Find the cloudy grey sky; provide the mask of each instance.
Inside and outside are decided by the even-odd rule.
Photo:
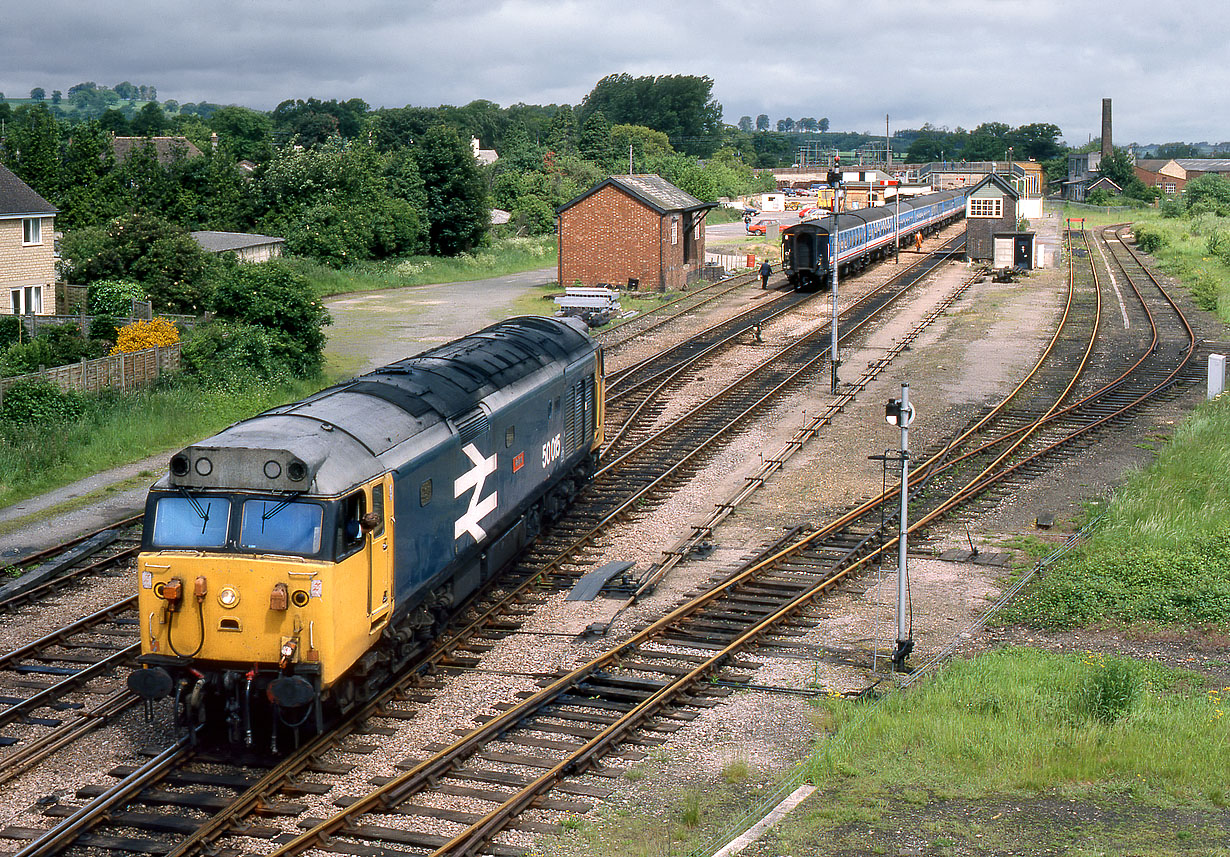
[[[1221,2],[1189,2],[1175,8],[1154,0],[827,0],[789,2],[661,0],[379,0],[41,0],[23,3],[5,0],[0,20],[0,93],[24,97],[34,86],[65,91],[77,82],[154,84],[162,100],[205,101],[267,109],[288,98],[362,98],[374,107],[460,105],[479,98],[507,104],[578,103],[600,78],[611,73],[709,75],[728,124],[744,116],[828,117],[834,130],[883,132],[887,113],[894,129],[922,126],[971,128],[984,121],[1055,123],[1074,146],[1099,133],[1101,98],[1113,98],[1115,142],[1230,141],[1230,88],[1227,84],[1230,19]]]

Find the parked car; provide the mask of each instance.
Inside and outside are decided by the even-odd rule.
[[[776,221],[771,219],[762,219],[747,225],[747,233],[755,235],[766,235],[768,227],[776,224]]]

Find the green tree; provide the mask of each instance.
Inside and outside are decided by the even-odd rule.
[[[5,164],[37,193],[49,200],[55,199],[59,186],[59,147],[60,133],[58,124],[45,103],[34,105],[23,105],[14,112],[12,120],[6,127],[6,138],[4,142]]]
[[[490,208],[486,195],[486,189],[470,147],[454,129],[436,125],[424,134],[416,150],[417,160],[428,198],[429,236],[431,252],[441,255],[452,255],[472,249],[485,237],[490,219]]]
[[[713,152],[720,142],[722,106],[711,97],[713,80],[707,76],[673,75],[634,77],[627,74],[612,74],[600,80],[582,102],[580,109],[582,122],[596,112],[602,112],[611,124],[641,125],[663,132],[684,151],[704,158]]]
[[[136,135],[149,137],[161,135],[167,126],[167,119],[160,105],[155,102],[147,102],[136,115],[131,124],[133,130]]]
[[[261,327],[275,334],[285,362],[296,375],[307,377],[318,373],[322,365],[322,355],[326,339],[323,328],[332,323],[331,317],[305,277],[295,273],[285,265],[275,261],[254,265],[239,265],[218,283],[212,297],[212,306],[218,318]]]
[[[272,155],[272,137],[273,125],[271,119],[265,114],[235,105],[219,108],[209,119],[209,124],[223,142],[229,143],[237,157],[259,163],[267,161]]]
[[[1195,213],[1210,212],[1223,216],[1230,216],[1230,180],[1214,174],[1208,174],[1197,177],[1184,186],[1183,198],[1189,212]]]
[[[114,159],[109,135],[97,119],[75,126],[63,152],[61,165],[62,191],[56,203],[60,209],[56,225],[71,229],[100,224],[120,213],[121,196],[113,175]]]
[[[756,117],[756,130],[762,132],[766,132],[770,130],[770,120],[767,114],[761,114]]]
[[[117,136],[132,136],[132,129],[130,123],[121,110],[110,108],[102,113],[97,120],[101,128]]]
[[[195,313],[203,309],[218,263],[193,240],[184,229],[157,215],[143,213],[123,215],[102,226],[75,230],[65,234],[61,248],[62,264],[67,281],[88,285],[104,279],[130,280],[141,283],[158,310]]]
[[[740,118],[737,127],[746,133],[750,133],[753,129],[753,119],[749,116],[745,115]]]
[[[1043,161],[1056,157],[1063,151],[1058,141],[1062,129],[1051,123],[1032,123],[1015,129],[1007,135],[1008,142],[1013,148],[1014,157],[1023,159],[1027,158]]]
[[[588,116],[582,124],[578,139],[578,149],[581,156],[586,159],[598,164],[607,165],[612,161],[616,154],[611,138],[611,125],[602,111],[595,111]]]
[[[36,87],[31,90],[30,95],[31,100],[38,102],[44,100],[46,96],[45,90],[40,87]]]

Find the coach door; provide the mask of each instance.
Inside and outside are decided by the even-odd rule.
[[[391,502],[392,490],[392,474],[386,474],[381,480],[371,484],[368,488],[367,508],[371,510],[374,526],[367,534],[369,541],[368,551],[370,563],[367,600],[372,633],[381,628],[391,615],[392,599],[392,575],[393,553],[391,545],[393,523]]]

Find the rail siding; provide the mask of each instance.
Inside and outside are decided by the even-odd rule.
[[[181,344],[175,344],[129,353],[103,357],[48,369],[39,372],[0,379],[0,398],[9,387],[22,380],[45,380],[67,391],[92,392],[110,388],[126,389],[150,384],[165,373],[179,370],[181,363]]]

